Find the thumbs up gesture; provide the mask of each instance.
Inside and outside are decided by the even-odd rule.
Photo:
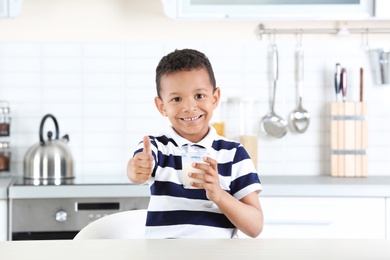
[[[142,154],[143,153],[147,154],[152,155],[151,146],[151,142],[149,137],[148,136],[144,136],[143,139],[143,143],[144,147],[143,150]]]
[[[127,167],[127,174],[129,179],[134,183],[140,184],[146,182],[149,178],[152,172],[154,159],[152,155],[151,144],[150,138],[147,136],[143,136],[143,151],[138,153],[132,158],[129,161]]]

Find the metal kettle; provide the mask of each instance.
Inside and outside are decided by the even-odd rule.
[[[50,114],[46,114],[43,118],[40,124],[39,134],[40,142],[30,147],[25,155],[24,162],[24,177],[28,179],[41,180],[60,180],[73,178],[73,159],[67,144],[69,140],[68,134],[59,139],[59,127],[56,118]],[[47,134],[48,139],[44,141],[43,132],[44,124],[47,118],[51,118],[54,122],[55,128],[55,138],[52,140],[53,134],[50,130]]]

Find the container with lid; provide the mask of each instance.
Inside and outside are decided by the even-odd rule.
[[[9,103],[6,101],[0,101],[0,137],[9,136],[10,136],[10,120],[11,122]]]
[[[373,75],[374,83],[378,85],[389,85],[390,83],[390,48],[382,48],[378,49],[371,49],[369,53],[370,53],[370,61],[373,73]]]
[[[10,170],[10,156],[11,154],[8,142],[0,142],[0,176],[5,174],[2,173],[5,172],[9,172]]]
[[[251,158],[255,166],[257,166],[258,146],[258,113],[260,105],[260,100],[249,97],[229,97],[226,101],[222,101],[222,115],[225,126],[226,137],[240,142],[244,146]]]

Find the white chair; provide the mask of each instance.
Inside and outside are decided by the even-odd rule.
[[[103,217],[92,222],[82,229],[74,238],[74,240],[85,239],[123,239],[140,238],[144,238],[145,226],[147,210],[145,209],[140,209],[138,210],[133,210],[116,213]]]

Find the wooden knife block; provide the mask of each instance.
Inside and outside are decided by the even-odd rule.
[[[367,104],[363,102],[333,102],[331,105],[331,176],[336,177],[366,177],[368,172],[368,167],[367,152],[368,144],[367,137],[368,133],[367,114]]]

